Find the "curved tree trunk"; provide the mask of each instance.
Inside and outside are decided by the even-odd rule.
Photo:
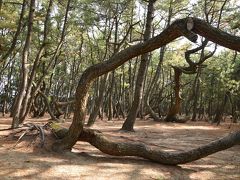
[[[41,91],[40,90],[38,91],[39,93],[43,98],[46,106],[49,114],[51,117],[51,119],[58,122],[59,120],[54,114],[51,108],[48,97]]]
[[[158,81],[161,71],[164,58],[165,50],[166,50],[166,46],[164,46],[160,48],[160,52],[159,61],[156,71],[148,89],[145,96],[145,103],[146,107],[148,110],[151,116],[154,120],[155,121],[160,121],[162,120],[160,116],[156,115],[158,114],[154,112],[154,111],[150,105],[149,99],[152,91],[156,88],[157,83],[156,82]],[[172,13],[173,7],[172,9],[173,1],[170,1],[169,7],[168,10],[168,17],[166,27],[168,27],[169,26],[173,15]]]
[[[155,121],[161,121],[161,118],[159,117],[158,116],[154,111],[150,105],[149,101],[150,95],[155,88],[155,87],[157,84],[157,82],[161,72],[163,60],[164,59],[164,55],[166,47],[167,46],[163,46],[162,48],[161,46],[160,52],[160,56],[158,65],[156,71],[152,80],[146,93],[145,98],[145,103],[146,107],[148,110],[151,116],[154,120]]]
[[[74,146],[83,130],[83,123],[85,119],[86,106],[86,102],[88,94],[89,89],[92,81],[96,78],[110,71],[115,69],[132,58],[145,53],[152,51],[169,43],[177,38],[181,36],[185,36],[192,41],[196,42],[197,38],[195,33],[205,37],[211,41],[228,48],[238,51],[240,51],[240,37],[234,36],[224,32],[216,28],[197,18],[190,18],[194,25],[192,32],[186,29],[186,24],[189,18],[186,18],[177,20],[156,37],[150,39],[145,42],[134,45],[127,48],[117,53],[108,60],[98,64],[91,66],[84,71],[79,81],[76,91],[76,101],[74,113],[73,120],[68,132],[65,137],[61,140],[53,144],[53,149],[56,151],[70,150]]]
[[[114,142],[105,136],[99,131],[91,129],[84,129],[77,140],[88,142],[95,147],[104,153],[111,155],[118,156],[135,156],[144,158],[153,161],[157,162],[161,164],[174,165],[182,164],[194,161],[205,157],[212,154],[229,148],[235,145],[240,145],[240,131],[235,132],[228,135],[224,137],[211,142],[205,145],[192,149],[184,151],[178,152],[171,152],[163,151],[153,147],[148,146],[142,143],[118,142]],[[68,130],[60,127],[54,123],[50,125],[55,135],[56,135],[60,138],[64,138]]]
[[[211,142],[205,145],[187,151],[179,152],[170,152],[162,151],[156,148],[153,148],[141,143],[136,143],[132,144],[123,142],[124,143],[119,143],[112,141],[107,138],[100,132],[92,130],[84,130],[80,137],[80,140],[88,142],[97,148],[101,151],[107,154],[118,156],[136,156],[151,160],[163,164],[174,165],[188,163],[205,157],[209,155],[229,148],[235,145],[240,145],[240,131],[230,134],[220,139]]]
[[[166,118],[165,117],[165,121],[169,122],[173,122],[176,121],[177,123],[178,119],[177,114],[179,113],[181,106],[180,88],[181,85],[180,84],[180,78],[182,73],[180,69],[174,67],[174,79],[175,85],[174,89],[175,93],[175,102],[173,106],[171,107],[170,108]]]

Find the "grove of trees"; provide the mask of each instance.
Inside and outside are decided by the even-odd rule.
[[[72,117],[71,127],[52,146],[54,150],[59,152],[71,149],[78,140],[86,141],[108,154],[123,156],[139,156],[165,164],[178,164],[189,162],[230,147],[240,143],[240,130],[234,133],[201,147],[182,153],[167,153],[157,149],[152,149],[143,144],[119,143],[113,142],[103,136],[100,132],[89,128],[94,124],[97,118],[110,120],[119,119],[124,120],[121,130],[125,132],[134,131],[134,124],[137,118],[148,118],[158,122],[171,122],[184,123],[188,121],[205,121],[219,125],[226,117],[231,118],[233,123],[237,123],[240,118],[240,30],[240,3],[236,0],[130,0],[106,0],[102,1],[88,0],[16,0],[12,1],[0,0],[0,109],[3,116],[12,116],[12,128],[18,128],[29,117],[37,118],[49,113],[52,121],[61,122]]]

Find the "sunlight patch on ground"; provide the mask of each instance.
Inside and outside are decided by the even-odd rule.
[[[156,170],[148,168],[145,168],[141,170],[141,174],[146,175],[152,174],[153,176],[150,178],[157,179],[166,179],[163,177],[166,177],[166,172],[165,174]]]
[[[142,180],[149,179],[155,180],[170,179],[204,179],[240,179],[239,146],[218,153],[197,161],[178,166],[169,166],[161,165],[140,159],[141,158],[117,157],[109,156],[102,153],[94,147],[85,142],[78,142],[73,149],[71,153],[56,154],[42,149],[36,149],[37,145],[27,146],[33,139],[28,137],[23,141],[14,149],[12,149],[17,139],[3,138],[4,131],[0,131],[0,180],[9,179],[64,179],[101,180],[110,179],[123,180],[138,179]],[[111,139],[121,142],[130,139],[131,141],[142,142],[163,150],[164,151],[180,151],[190,149],[219,137],[228,132],[233,131],[225,123],[220,126],[214,126],[205,122],[189,122],[185,124],[171,123],[158,123],[151,121],[137,121],[135,128],[136,132],[132,133],[128,133],[118,132],[122,125],[122,121],[108,122],[97,121],[95,128],[99,129]],[[234,127],[239,129],[239,125],[234,124]],[[41,124],[48,121],[41,120]],[[68,127],[68,123],[65,123],[64,126]],[[0,124],[0,128],[6,124]],[[11,131],[6,131],[8,133]]]
[[[223,167],[226,169],[236,169],[237,167],[233,165],[228,165]]]
[[[67,164],[69,165],[56,165],[50,169],[52,170],[50,171],[53,171],[59,174],[65,174],[65,175],[69,174],[74,175],[78,175],[80,171],[84,171],[82,170],[86,171],[88,168],[85,167],[87,166],[79,165],[73,165]],[[71,172],[70,170],[71,168]]]
[[[171,129],[176,130],[177,129],[182,130],[180,129],[185,129],[188,130],[186,129],[197,130],[217,130],[220,128],[208,126],[162,126],[163,129]]]
[[[30,176],[38,173],[38,169],[29,167],[28,168],[24,168],[24,171],[22,168],[16,169],[15,170],[15,171],[9,174],[11,178],[23,178],[25,176]]]
[[[211,180],[216,179],[217,175],[216,177],[216,173],[209,171],[200,171],[202,172],[191,173],[189,177],[192,179],[198,179]]]
[[[184,165],[185,167],[192,168],[209,168],[207,169],[212,168],[216,168],[219,166],[215,165],[209,165],[205,164],[207,165],[204,165],[200,164],[202,165],[197,164],[193,164],[191,165]]]
[[[34,162],[35,161],[43,162],[56,163],[63,163],[65,160],[57,158],[51,157],[52,158],[46,157],[34,157],[36,158],[32,158]]]
[[[84,164],[80,165],[57,165],[53,167],[48,171],[50,172],[54,172],[56,176],[58,173],[62,178],[66,177],[71,179],[71,178],[75,179],[74,176],[79,178],[88,179],[114,179],[113,173],[117,175],[118,179],[126,179],[126,178],[130,173],[131,175],[131,171],[134,171],[133,166],[129,165],[124,165],[124,167],[120,164],[116,164],[115,166],[111,163],[103,163],[97,164],[99,163],[97,163],[92,166],[85,166]],[[121,169],[119,173],[118,170]],[[85,178],[88,177],[90,178]]]
[[[10,125],[1,124],[1,129],[5,129],[10,128]]]

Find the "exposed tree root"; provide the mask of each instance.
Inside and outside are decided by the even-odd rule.
[[[40,138],[40,147],[43,147],[44,145],[45,139],[45,135],[44,128],[45,130],[48,126],[48,123],[42,126],[31,123],[27,123],[22,125],[20,130],[16,132],[12,133],[14,134],[18,134],[22,132],[23,132],[19,137],[17,141],[13,147],[14,148],[16,147],[23,138],[25,136],[30,134],[31,132],[36,131],[37,131],[37,136],[41,137]]]
[[[111,155],[118,156],[135,156],[140,157],[163,164],[172,165],[182,164],[194,161],[205,157],[212,154],[229,148],[235,145],[240,144],[240,131],[235,132],[217,140],[211,142],[205,145],[189,150],[181,152],[168,152],[159,150],[159,148],[148,146],[143,143],[121,142],[115,142],[105,136],[100,131],[91,129],[83,129],[83,130],[79,138],[80,141],[84,141],[89,143],[104,153]],[[50,126],[55,135],[59,138],[63,138],[67,134],[68,130],[59,126],[55,123],[51,123]]]

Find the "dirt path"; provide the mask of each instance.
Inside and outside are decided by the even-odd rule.
[[[121,157],[113,157],[102,153],[87,143],[83,142],[78,142],[71,153],[59,154],[51,152],[47,145],[43,148],[36,147],[37,143],[29,145],[31,138],[27,137],[13,149],[16,140],[5,136],[9,135],[10,131],[0,131],[0,179],[80,179],[114,179],[118,180],[125,179],[154,179],[158,180],[165,179],[205,179],[236,179],[240,179],[240,145],[236,146],[225,151],[219,152],[215,154],[194,162],[179,166],[170,166],[162,165],[139,158]],[[117,141],[140,141],[152,146],[156,146],[166,151],[183,150],[199,146],[224,135],[229,132],[239,129],[240,125],[232,126],[230,129],[228,123],[217,127],[202,122],[182,124],[166,123],[158,123],[148,120],[142,121],[137,121],[135,133],[122,133],[118,131],[121,127],[122,121],[106,122],[100,121],[93,127],[102,131]],[[0,118],[0,129],[9,127],[10,122],[10,118]],[[47,117],[42,119],[30,119],[27,121],[43,124],[47,121]],[[66,122],[64,126],[68,126],[71,122]]]

